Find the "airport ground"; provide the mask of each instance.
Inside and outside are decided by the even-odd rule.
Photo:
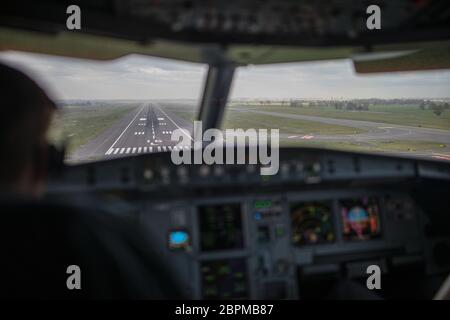
[[[280,145],[287,146],[323,147],[345,150],[388,153],[437,159],[450,161],[450,112],[446,111],[439,117],[430,110],[421,110],[416,106],[406,106],[386,105],[372,106],[369,111],[354,111],[336,110],[332,107],[303,107],[244,105],[233,104],[228,107],[224,117],[223,128],[243,128],[280,129]],[[119,102],[110,101],[89,106],[65,106],[56,124],[59,130],[52,130],[52,136],[63,136],[68,142],[68,160],[74,162],[153,152],[172,151],[177,144],[169,139],[174,129],[182,129],[187,138],[192,140],[192,122],[196,114],[196,106],[195,102],[171,101],[137,101]]]

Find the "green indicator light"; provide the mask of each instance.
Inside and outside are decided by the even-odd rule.
[[[258,200],[254,202],[254,208],[258,209],[269,208],[272,206],[272,201],[268,200]]]

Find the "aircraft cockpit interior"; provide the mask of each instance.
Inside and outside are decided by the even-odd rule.
[[[132,273],[120,288],[138,287],[147,293],[155,280],[161,285],[161,297],[171,297],[171,286],[176,286],[180,297],[193,300],[450,299],[450,23],[450,5],[445,1],[289,1],[228,0],[224,1],[179,0],[156,1],[43,1],[38,2],[8,1],[0,5],[0,63],[21,70],[38,82],[55,102],[59,113],[50,131],[55,147],[49,157],[49,172],[38,213],[56,225],[67,206],[90,212],[89,219],[96,220],[94,211],[105,212],[121,225],[130,224],[132,237],[141,232],[149,247],[127,243],[133,250],[115,240],[112,224],[106,223],[97,231],[83,220],[72,224],[81,228],[54,228],[64,241],[81,242],[76,255],[85,257],[82,251],[106,247],[119,254],[96,263],[97,253],[80,262],[82,275],[91,264],[105,272]],[[2,214],[11,209],[11,215],[31,208],[7,196],[7,205],[0,204]],[[26,227],[20,234],[28,240],[17,246],[27,251],[45,232],[28,232]],[[160,267],[138,269],[133,259],[147,254]],[[100,297],[116,297],[109,285],[99,281],[92,285]],[[4,104],[0,129],[11,130],[6,121],[16,123]],[[5,257],[12,265],[9,270],[23,270],[13,253]],[[7,235],[31,215],[25,214],[10,227],[3,227]],[[2,289],[2,296],[35,294]],[[3,158],[9,158],[9,152],[0,140]],[[2,81],[1,95],[7,95],[7,81]],[[30,217],[42,229],[44,221]],[[153,280],[144,280],[149,269]],[[162,282],[170,277],[170,287]],[[152,290],[148,296],[159,298]]]

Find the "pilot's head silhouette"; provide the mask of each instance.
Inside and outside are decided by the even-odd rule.
[[[0,192],[4,194],[15,194],[34,197],[39,195],[43,189],[47,172],[48,145],[46,139],[48,130],[53,113],[56,108],[55,104],[38,84],[25,74],[6,65],[0,63],[0,90],[1,94],[0,123]]]

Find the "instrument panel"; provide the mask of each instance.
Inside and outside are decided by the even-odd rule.
[[[151,234],[155,234],[160,247],[169,248],[161,253],[179,277],[179,283],[185,283],[186,295],[199,299],[294,299],[303,297],[299,283],[299,271],[303,277],[345,273],[350,277],[365,276],[367,265],[376,264],[388,271],[387,265],[408,263],[424,256],[423,216],[409,195],[385,193],[379,190],[358,190],[343,192],[339,190],[330,190],[325,192],[293,193],[210,199],[202,201],[181,201],[169,206],[161,204],[161,210],[146,214],[145,209],[141,214],[142,222]],[[168,229],[168,237],[157,237],[165,233]],[[158,204],[149,205],[152,209]]]
[[[260,177],[258,168],[246,166],[210,166],[207,173],[201,166],[182,166],[170,165],[169,154],[154,154],[80,165],[68,168],[61,177],[55,178],[50,185],[50,195],[68,194],[72,200],[87,193],[103,199],[120,215],[125,213],[143,229],[152,246],[176,278],[186,297],[197,299],[294,299],[308,297],[308,284],[311,279],[333,278],[344,279],[359,279],[367,277],[367,267],[376,263],[386,275],[400,268],[419,265],[425,275],[450,272],[450,262],[441,258],[450,255],[450,235],[433,231],[446,228],[447,218],[432,224],[430,216],[441,217],[430,209],[446,207],[440,191],[445,190],[450,171],[446,163],[330,151],[282,149],[280,155],[280,171],[276,176]],[[423,205],[423,200],[430,196],[428,207]],[[425,184],[436,179],[442,184]]]

